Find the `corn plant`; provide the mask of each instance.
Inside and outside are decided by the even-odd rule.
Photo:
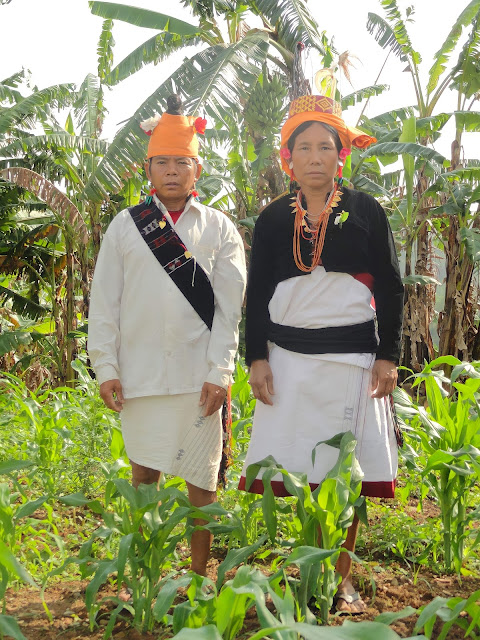
[[[297,640],[301,639],[309,640],[397,640],[401,637],[386,625],[378,622],[360,622],[356,623],[345,621],[341,627],[316,627],[302,623],[282,623],[275,619],[277,624],[268,627],[264,627],[259,631],[249,636],[249,640],[263,640],[270,638],[281,640]],[[184,628],[174,636],[174,640],[224,640],[215,625],[209,625],[201,628]],[[427,640],[424,635],[410,636],[407,640]]]
[[[252,569],[247,566],[243,566],[238,569],[234,578],[226,582],[218,592],[213,582],[207,578],[193,575],[171,580],[163,586],[154,607],[154,613],[158,620],[168,621],[165,616],[172,603],[178,587],[190,583],[187,593],[188,599],[174,607],[173,615],[170,616],[173,632],[177,633],[184,628],[197,628],[213,624],[221,635],[224,640],[233,640],[242,628],[246,614],[259,598],[264,598],[263,591],[267,582],[267,578],[257,570]]]
[[[221,547],[221,540],[225,541],[223,547],[229,550],[248,547],[256,542],[262,536],[259,532],[262,516],[259,499],[249,495],[245,496],[239,495],[237,502],[232,508],[228,509],[217,502],[197,509],[192,512],[192,517],[207,521],[203,528],[210,530],[215,537],[217,544]],[[267,536],[263,537],[264,542]]]
[[[449,598],[437,597],[429,603],[417,610],[411,607],[407,607],[398,612],[383,612],[374,621],[386,624],[391,624],[399,620],[409,617],[413,614],[419,614],[413,632],[424,631],[424,637],[428,639],[435,637],[435,640],[446,640],[450,630],[453,626],[457,626],[464,631],[464,637],[476,640],[480,637],[480,590],[477,590],[467,598],[453,597]],[[433,636],[435,622],[443,622],[441,630],[436,630]]]
[[[252,423],[254,410],[256,401],[253,396],[248,380],[248,370],[244,367],[243,363],[240,359],[236,364],[235,375],[235,381],[232,387],[231,393],[232,401],[232,426],[233,444],[236,451],[235,460],[239,463],[243,463],[250,438],[250,430]]]
[[[0,450],[0,472],[24,471],[29,493],[39,485],[42,492],[52,495],[59,495],[77,490],[92,492],[96,487],[102,461],[109,458],[109,445],[113,438],[117,421],[110,412],[105,409],[92,380],[84,381],[80,389],[60,388],[53,390],[39,389],[35,392],[29,390],[20,378],[4,373],[2,380],[3,391],[0,395],[0,431],[2,435]],[[25,483],[16,483],[17,491],[25,491]]]
[[[264,493],[262,499],[262,505],[265,522],[271,541],[275,541],[277,529],[277,510],[271,483],[272,478],[280,473],[286,488],[296,499],[297,516],[300,523],[300,528],[294,551],[288,560],[288,564],[297,564],[300,569],[300,583],[298,587],[298,599],[300,603],[302,615],[308,622],[314,623],[315,619],[308,606],[312,597],[317,599],[321,619],[326,623],[339,580],[334,568],[340,553],[345,552],[341,546],[345,540],[347,529],[352,523],[356,507],[360,507],[365,501],[360,497],[362,473],[354,454],[356,440],[350,431],[324,442],[319,442],[316,446],[326,444],[339,449],[337,462],[317,488],[312,493],[305,474],[289,473],[270,456],[259,462],[248,467],[246,474],[247,488],[259,472],[260,468],[265,467],[263,474]],[[322,549],[318,548],[319,532],[321,536]],[[316,447],[311,455],[314,462]]]
[[[83,577],[93,576],[86,590],[85,604],[89,615],[91,630],[95,627],[96,621],[101,605],[106,602],[113,602],[116,606],[106,627],[105,637],[110,637],[118,614],[124,609],[133,615],[133,625],[142,630],[151,630],[153,625],[152,606],[158,594],[163,574],[171,570],[176,559],[176,545],[193,531],[193,527],[185,523],[185,519],[191,514],[192,508],[185,495],[174,486],[164,487],[159,490],[153,485],[142,485],[135,490],[126,479],[117,478],[107,482],[103,504],[98,500],[88,500],[80,495],[63,498],[63,502],[72,505],[85,504],[105,522],[81,548],[77,557],[70,557],[62,568],[50,574],[59,574],[67,564],[74,563],[79,565]],[[118,590],[125,584],[132,594],[131,602],[127,603],[116,597],[99,598],[99,589],[115,576]],[[99,559],[93,550],[94,543],[101,540],[103,552],[107,551],[107,558]]]
[[[59,561],[54,551],[60,552],[60,561],[65,552],[64,543],[59,533],[51,505],[47,503],[49,496],[44,495],[34,500],[29,500],[17,492],[11,492],[8,483],[0,483],[0,537],[14,554],[29,566],[30,570],[44,573],[58,564]],[[41,506],[46,513],[45,517],[40,520],[31,517]]]
[[[10,579],[20,579],[34,587],[37,586],[29,573],[18,561],[2,538],[0,541],[0,600],[2,603],[2,611],[0,614],[0,638],[3,640],[4,636],[10,637],[16,640],[26,640],[16,620],[11,616],[5,614],[5,593]]]
[[[443,622],[442,629],[440,633],[436,636],[437,640],[445,640],[450,630],[454,625],[459,627],[464,630],[466,638],[470,637],[473,639],[480,637],[480,590],[477,590],[466,599],[458,597],[447,598],[437,597],[422,609],[414,629],[414,633],[423,630],[427,638],[432,638],[433,628],[437,619]],[[464,616],[465,612],[470,618]]]
[[[407,438],[410,444],[405,455],[406,463],[419,474],[423,482],[422,500],[430,490],[437,500],[441,511],[444,563],[446,572],[456,571],[459,575],[464,561],[480,542],[480,533],[472,524],[480,519],[480,505],[474,502],[474,489],[480,478],[480,362],[463,363],[450,355],[436,359],[426,366],[421,373],[414,375],[413,389],[424,389],[426,396],[426,406],[411,399],[404,390],[396,389],[395,396],[398,412],[406,427]],[[448,378],[443,370],[434,370],[442,364],[453,368]]]

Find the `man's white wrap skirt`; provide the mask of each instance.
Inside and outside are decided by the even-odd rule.
[[[365,353],[312,355],[292,352],[271,343],[269,361],[273,375],[274,394],[272,407],[257,401],[251,439],[239,486],[245,490],[245,476],[247,467],[270,455],[289,472],[305,472],[312,488],[317,486],[336,462],[339,450],[323,444],[316,448],[315,464],[312,463],[312,451],[318,442],[330,439],[338,433],[350,430],[357,440],[356,455],[364,474],[362,494],[372,496],[393,497],[398,460],[393,418],[388,398],[374,400],[371,396],[371,370],[375,361],[374,354]],[[279,283],[269,305],[270,318],[274,323],[303,328],[318,328],[350,325],[369,321],[375,316],[371,302],[372,294],[366,285],[349,274],[326,272],[323,267],[317,267],[310,275],[296,277]],[[272,487],[276,495],[287,495],[280,474],[272,479]],[[262,469],[248,490],[258,493],[263,493]]]
[[[126,450],[130,460],[140,465],[182,478],[196,487],[211,491],[216,489],[222,450],[222,433],[221,410],[206,418],[203,415],[203,407],[199,406],[200,392],[167,396],[149,396],[126,400],[121,415],[122,432]]]

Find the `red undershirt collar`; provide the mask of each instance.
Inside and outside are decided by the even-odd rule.
[[[185,208],[185,207],[181,209],[176,211],[168,211],[168,212],[170,215],[174,224],[176,224],[180,216],[183,212]]]

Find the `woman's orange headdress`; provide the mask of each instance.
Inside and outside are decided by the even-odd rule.
[[[353,146],[363,149],[376,142],[376,138],[368,135],[356,128],[347,126],[342,118],[342,112],[340,104],[325,96],[305,95],[297,98],[291,103],[288,118],[281,130],[281,156],[282,168],[288,176],[292,178],[292,169],[289,168],[287,143],[292,134],[298,126],[307,121],[315,121],[331,125],[336,129],[344,148],[349,149]]]

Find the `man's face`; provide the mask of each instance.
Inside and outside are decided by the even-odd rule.
[[[155,156],[145,164],[147,176],[151,183],[156,188],[159,199],[163,201],[186,199],[194,187],[194,183],[200,174],[201,168],[193,159],[188,157],[166,156]]]

